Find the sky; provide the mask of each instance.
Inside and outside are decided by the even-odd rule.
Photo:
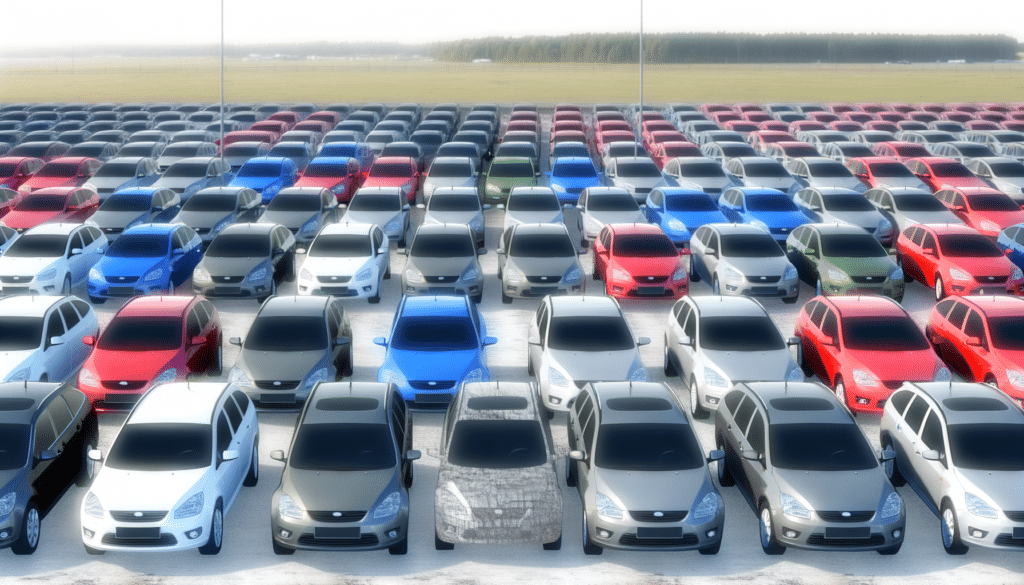
[[[375,41],[419,43],[491,36],[561,35],[575,33],[637,32],[639,28],[639,0],[416,0],[357,1],[350,0],[225,0],[225,38],[227,44],[283,43],[312,41],[359,42]],[[743,32],[766,33],[809,32],[943,34],[1005,34],[1024,42],[1024,0],[976,0],[958,5],[932,0],[862,0],[846,3],[815,0],[733,0],[721,3],[689,0],[644,0],[644,32]],[[218,0],[139,1],[135,0],[46,0],[40,4],[18,0],[3,1],[4,30],[0,58],[6,49],[100,45],[198,45],[219,43],[220,36]],[[45,26],[27,26],[41,15],[61,15],[46,18]]]

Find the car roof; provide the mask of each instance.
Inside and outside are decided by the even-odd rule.
[[[181,317],[192,304],[198,301],[200,297],[176,296],[138,296],[132,298],[117,312],[116,316],[127,317]]]
[[[916,224],[920,227],[933,232],[937,235],[956,234],[963,234],[967,235],[980,234],[974,229],[968,226],[960,224]]]
[[[987,384],[960,382],[905,382],[902,388],[909,388],[931,398],[940,408],[948,424],[990,424],[1023,423],[1024,417],[1019,408],[1006,394]],[[1007,408],[1003,409],[991,401],[1002,403]]]
[[[567,234],[567,229],[563,223],[547,223],[545,224],[537,223],[531,224],[520,224],[513,226],[515,236],[538,234]]]
[[[755,299],[742,296],[699,296],[688,298],[702,316],[763,316],[767,315],[763,306]]]
[[[121,237],[143,235],[156,235],[171,236],[175,230],[183,226],[179,224],[146,223],[148,224],[142,224],[129,228],[122,233]]]
[[[616,224],[608,224],[609,231],[614,235],[665,235],[661,227],[657,225],[644,223],[635,223],[627,224],[620,223]]]
[[[290,196],[292,197],[297,196],[307,196],[320,198],[327,189],[323,187],[296,187],[287,187],[279,191],[277,196]]]
[[[25,235],[32,234],[45,234],[68,235],[77,229],[83,227],[83,224],[77,223],[50,223],[46,224],[41,224],[33,227],[28,230]]]
[[[405,317],[414,316],[436,316],[469,317],[468,296],[438,295],[436,296],[404,296],[400,306],[401,316]]]
[[[388,424],[388,400],[390,387],[387,383],[346,381],[348,382],[319,383],[309,397],[300,424],[338,423],[345,424]]]
[[[639,164],[655,164],[651,158],[645,155],[643,156],[626,156],[614,157],[611,159],[617,163],[615,164],[630,164],[634,163]]]
[[[394,187],[376,186],[374,187],[361,187],[357,189],[353,196],[366,195],[373,195],[377,196],[381,195],[396,196],[402,196],[404,201],[405,196],[402,191],[401,187]]]
[[[567,316],[622,316],[621,309],[615,300],[610,297],[595,295],[585,295],[581,296],[566,296],[550,297],[550,303],[552,311],[552,317]]]
[[[595,167],[592,159],[588,157],[576,156],[564,156],[555,158],[551,165],[585,165],[589,167]]]
[[[665,383],[620,381],[618,382],[594,382],[590,384],[601,414],[601,424],[639,423],[662,424],[670,423],[689,424],[689,420],[683,412],[675,396]]]
[[[818,297],[825,302],[834,306],[838,311],[840,318],[865,316],[874,317],[910,317],[900,305],[890,298],[878,295],[854,296],[844,296]]]
[[[846,234],[858,234],[867,233],[867,231],[858,226],[850,224],[837,222],[833,223],[814,223],[804,224],[809,228],[813,229],[823,235]]]
[[[760,401],[766,412],[769,424],[815,423],[820,424],[856,424],[847,410],[843,408],[830,390],[818,382],[749,382],[738,385]]]
[[[533,384],[524,382],[508,382],[492,381],[489,382],[466,383],[461,386],[456,398],[460,407],[458,420],[539,420],[539,410],[536,400],[537,394]]]
[[[761,228],[751,224],[723,223],[715,223],[707,224],[701,227],[707,227],[716,231],[722,234],[740,233],[743,234],[764,234],[769,235]]]
[[[988,296],[971,296],[955,297],[960,301],[974,308],[987,317],[1021,317],[1024,313],[1024,298],[1012,296],[999,296],[992,295]]]
[[[863,195],[855,190],[839,187],[809,187],[809,189],[816,191],[825,197],[840,195]]]
[[[339,223],[329,224],[323,227],[317,235],[323,234],[336,235],[340,234],[367,235],[373,230],[375,224],[348,221],[343,218]]]
[[[67,385],[58,383],[34,382],[9,382],[0,384],[0,423],[28,424],[35,418],[40,406],[53,394],[62,391]]]
[[[216,187],[208,187],[201,189],[194,194],[193,197],[204,195],[223,195],[227,194],[236,195],[242,191],[251,190],[251,187],[235,186],[218,186]]]
[[[257,319],[261,316],[322,316],[330,303],[330,297],[322,296],[300,295],[281,296],[275,295],[265,301],[257,314]]]
[[[139,401],[129,416],[125,424],[181,423],[192,424],[212,424],[213,411],[222,394],[229,388],[236,388],[224,382],[178,382],[158,385],[149,390]]]
[[[373,164],[381,163],[396,164],[413,164],[413,158],[406,156],[383,156],[376,159]]]
[[[220,233],[223,234],[246,233],[255,234],[268,234],[279,224],[273,223],[244,223],[240,224],[231,224],[224,228]]]

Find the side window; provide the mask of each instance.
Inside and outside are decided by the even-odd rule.
[[[838,339],[838,325],[836,316],[834,311],[828,310],[822,322],[821,330],[824,335],[828,337],[832,337],[834,339]]]
[[[756,412],[746,434],[746,438],[750,448],[761,454],[765,454],[765,428],[763,416]]]
[[[952,326],[958,329],[961,329],[964,323],[968,310],[968,306],[962,303],[956,302],[955,305],[949,313],[947,318]]]
[[[691,310],[690,314],[686,322],[683,327],[685,336],[686,335],[692,340],[696,340],[696,325],[697,317],[695,312]]]
[[[910,238],[913,244],[920,246],[923,244],[924,238],[926,234],[925,230],[918,228],[913,228],[913,232]]]
[[[913,398],[913,393],[909,391],[898,391],[891,396],[890,401],[897,413],[902,414],[906,408],[911,398]]]
[[[60,304],[59,309],[64,319],[67,329],[70,329],[77,325],[80,320],[79,316],[70,302]]]
[[[232,432],[224,412],[221,412],[218,418],[217,429],[217,451],[218,455],[224,451],[229,449],[232,436]]]
[[[103,234],[98,227],[90,226],[86,228],[88,233],[92,236],[93,241],[100,239]]]
[[[333,310],[328,310],[327,322],[329,335],[332,342],[339,336],[340,326],[340,321],[337,312]]]
[[[811,231],[805,228],[799,228],[794,234],[795,239],[802,245],[806,247],[809,244],[811,236]]]
[[[91,308],[87,303],[81,300],[77,299],[73,299],[71,302],[76,309],[80,316],[84,318],[90,312]]]
[[[242,419],[242,415],[234,401],[231,397],[224,401],[224,409],[230,421],[233,431],[237,431]]]
[[[542,342],[546,344],[546,337],[548,321],[548,313],[546,304],[542,304],[538,312],[539,316],[538,325],[539,335]]]
[[[1014,239],[1015,242],[1020,245],[1024,246],[1024,229],[1019,229]]]
[[[712,231],[709,241],[708,247],[712,249],[721,254],[720,238],[718,233]]]
[[[921,424],[929,408],[924,399],[917,395],[907,410],[904,418],[911,430],[919,434],[921,429]]]
[[[186,336],[190,341],[192,337],[200,335],[202,328],[200,321],[195,309],[189,311],[186,322]]]
[[[594,439],[596,428],[595,416],[589,416],[584,426],[582,435],[585,452],[592,457],[593,453]]]
[[[72,414],[64,400],[58,395],[46,408],[46,412],[51,416],[55,431],[56,436],[60,436],[65,432],[72,421]]]
[[[821,249],[820,240],[818,233],[812,230],[808,230],[809,234],[808,246],[809,250],[812,250],[819,253]]]
[[[931,411],[928,416],[920,434],[922,440],[928,449],[933,449],[938,451],[941,455],[945,455],[945,449],[941,424],[935,411]]]
[[[62,394],[63,397],[73,414],[77,414],[86,402],[86,398],[83,393],[73,388],[67,388]]]
[[[820,328],[821,326],[822,320],[828,308],[826,304],[816,301],[816,303],[809,315],[810,320],[816,327]]]
[[[743,393],[739,391],[734,391],[727,394],[724,398],[725,405],[731,414],[735,415],[736,409],[744,397]]]
[[[964,333],[969,337],[975,337],[979,339],[983,347],[987,346],[987,342],[983,320],[977,312],[972,310],[967,318]]]
[[[37,457],[41,452],[50,448],[56,440],[56,436],[50,414],[45,410],[38,418],[35,430],[34,453]]]
[[[87,228],[80,231],[82,239],[82,247],[86,247],[95,241],[95,235]]]
[[[210,317],[208,313],[206,308],[203,303],[197,303],[194,309],[198,320],[200,331],[205,328],[209,321]]]
[[[64,335],[65,331],[64,325],[61,319],[59,311],[55,311],[52,312],[47,320],[47,325],[44,343],[44,349],[50,347],[50,342],[51,338]]]
[[[594,409],[594,402],[589,393],[585,394],[585,399],[579,410],[578,419],[582,424],[590,419]]]
[[[73,234],[69,240],[70,244],[68,252],[75,249],[83,249],[84,247],[82,236],[82,230],[78,230],[77,232]]]
[[[237,403],[241,413],[243,416],[247,413],[249,406],[250,400],[245,394],[245,393],[239,390],[235,390],[232,395],[235,399]]]
[[[935,308],[938,313],[944,317],[948,315],[952,307],[957,304],[955,299],[945,299],[937,304]]]
[[[663,198],[663,195],[661,191],[654,191],[651,195],[651,200],[654,205],[661,207]]]
[[[755,410],[755,406],[753,400],[746,396],[745,399],[736,411],[734,418],[737,430],[742,430],[746,429]]]

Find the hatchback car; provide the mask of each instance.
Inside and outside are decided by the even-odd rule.
[[[206,247],[225,228],[232,224],[256,221],[260,213],[261,196],[253,190],[245,187],[210,187],[199,191],[183,204],[176,215],[169,222],[173,224],[183,224],[196,231]]]
[[[477,256],[487,253],[486,249],[478,247],[473,233],[468,225],[448,224],[423,224],[418,228],[406,254],[408,258],[402,272],[402,291],[407,295],[463,294],[469,296],[478,304],[482,299],[483,291],[482,269]]]
[[[160,188],[139,187],[121,190],[107,197],[84,223],[98,227],[112,242],[127,229],[146,223],[167,223],[178,214],[181,204],[179,196],[170,189]]]
[[[688,261],[681,258],[689,255],[688,250],[680,251],[659,227],[647,224],[611,224],[604,227],[594,244],[594,279],[605,281],[606,294],[620,298],[678,298],[688,292]]]
[[[496,157],[491,162],[484,180],[482,197],[502,202],[507,201],[509,192],[516,187],[527,187],[539,185],[540,170],[531,159],[522,157]]]
[[[1014,158],[998,157],[983,157],[967,161],[967,167],[980,178],[989,182],[996,188],[1013,198],[1015,202],[1024,207],[1024,163]]]
[[[963,187],[991,187],[988,183],[974,175],[964,164],[952,159],[933,156],[910,159],[902,162],[934,192],[943,189]]]
[[[141,224],[129,229],[110,245],[102,258],[90,269],[88,279],[89,300],[95,304],[101,304],[111,297],[171,293],[191,276],[195,267],[202,258],[202,240],[192,229],[186,226],[167,224]]]
[[[229,144],[222,149],[224,160],[228,163],[231,172],[237,173],[243,164],[251,158],[267,156],[270,150],[270,145],[265,142],[247,142],[246,141]]]
[[[478,248],[484,248],[485,240],[484,217],[484,211],[491,209],[491,205],[481,204],[475,185],[468,187],[443,187],[436,189],[426,203],[418,206],[425,209],[422,225],[435,224],[457,224],[468,225],[472,231]]]
[[[99,200],[96,192],[89,188],[81,187],[55,187],[36,190],[31,193],[25,193],[2,219],[3,224],[20,232],[43,224],[67,222],[72,223],[81,223],[91,217],[98,208]]]
[[[549,187],[516,187],[511,190],[505,208],[502,231],[503,233],[513,226],[522,223],[564,223],[563,208],[568,206],[559,203],[557,196]]]
[[[89,271],[100,259],[107,245],[107,239],[97,227],[78,224],[62,224],[43,224],[27,231],[15,240],[0,258],[0,292],[5,295],[22,294],[71,294],[72,288],[86,282]]]
[[[582,190],[588,187],[602,186],[604,179],[603,175],[595,166],[591,158],[587,157],[565,157],[552,159],[549,177],[549,185],[558,197],[560,203],[576,204]]]
[[[887,187],[906,187],[932,191],[927,184],[920,179],[896,158],[885,156],[877,156],[850,159],[845,163],[852,173],[860,179],[868,188]]]
[[[986,236],[994,240],[1004,228],[1024,222],[1024,209],[1008,195],[990,187],[960,187],[953,189],[941,189],[935,193],[935,197],[940,201],[961,221]]]
[[[1001,232],[997,239],[996,244],[1016,266],[1024,268],[1024,223],[1008,227]]]
[[[638,205],[644,203],[653,188],[674,186],[672,180],[666,178],[666,176],[648,156],[619,157],[608,159],[605,164],[605,174],[607,185],[624,189],[633,196]]]
[[[840,223],[858,226],[874,236],[884,246],[891,246],[896,235],[892,223],[859,191],[835,187],[809,187],[800,190],[794,196],[794,201],[804,214],[814,223]]]
[[[259,475],[258,441],[259,432],[255,409],[244,393],[230,385],[222,383],[169,383],[155,387],[144,396],[127,417],[105,458],[99,450],[90,451],[89,458],[104,462],[81,506],[81,533],[85,550],[91,554],[102,554],[108,550],[142,551],[169,551],[199,548],[200,554],[209,555],[220,553],[224,534],[224,516],[236,501],[242,486],[256,486]]]
[[[584,190],[581,194],[577,206],[579,210],[579,222],[578,227],[582,244],[586,245],[591,241],[596,240],[601,231],[607,224],[618,223],[647,223],[645,215],[639,206],[635,197],[622,187],[593,187]]]
[[[783,165],[773,158],[767,157],[735,157],[724,163],[724,169],[739,180],[742,185],[764,189],[773,189],[786,193],[792,193],[803,186],[796,179]]]
[[[218,155],[218,146],[212,142],[196,141],[174,141],[163,150],[156,161],[159,172],[165,172],[173,163],[187,158],[198,157],[210,157]]]
[[[741,224],[715,223],[699,227],[690,243],[691,261],[691,283],[703,279],[709,283],[714,295],[735,295],[779,297],[787,304],[795,303],[799,295],[799,279],[797,270],[788,259],[776,240],[760,228]]]
[[[407,202],[414,203],[416,195],[419,189],[421,180],[417,162],[410,157],[380,157],[375,160],[368,170],[368,174],[363,184],[363,188],[378,187],[394,187],[400,189]]]
[[[362,184],[363,176],[357,159],[346,157],[318,157],[311,160],[300,178],[295,182],[294,187],[315,187],[329,189],[339,203],[349,201],[357,188]]]
[[[809,221],[806,215],[802,213],[790,197],[778,190],[744,187],[726,189],[719,200],[719,206],[729,222],[748,224],[758,227],[771,234],[773,238],[780,242],[784,242],[793,230]]]
[[[797,269],[801,280],[816,287],[816,295],[857,294],[881,294],[902,302],[905,289],[905,273],[874,236],[862,228],[853,225],[836,223],[832,224],[810,224],[797,228],[786,240],[786,251],[790,261]]]
[[[104,163],[93,175],[85,186],[90,187],[96,191],[102,203],[115,191],[147,187],[156,181],[160,176],[154,159],[142,157],[125,157],[110,160]]]
[[[218,157],[195,157],[181,160],[172,164],[151,187],[168,187],[177,192],[184,203],[199,191],[208,187],[220,187],[229,185],[235,175],[230,169],[228,162]]]
[[[86,336],[82,342],[94,348],[78,374],[77,385],[99,410],[130,410],[149,389],[163,383],[186,381],[191,375],[220,375],[222,369],[222,328],[218,312],[212,303],[199,297],[163,296],[159,297],[140,297],[129,300],[116,313],[102,333]]]
[[[27,180],[18,185],[18,191],[22,193],[31,193],[41,189],[61,187],[79,187],[87,183],[103,163],[95,158],[81,157],[60,157],[46,163],[41,167]],[[13,152],[7,156],[13,156]]]
[[[364,187],[357,190],[348,204],[342,221],[357,223],[367,223],[377,225],[383,230],[389,241],[395,241],[399,248],[405,248],[410,224],[409,212],[411,207],[406,197],[399,187],[390,187],[368,188]]]
[[[581,293],[584,274],[577,257],[578,253],[585,253],[585,249],[576,249],[567,229],[563,224],[523,224],[514,224],[503,233],[501,244],[496,251],[498,258],[498,275],[502,282],[502,301],[508,305],[516,298],[541,297],[550,294],[561,295]]]
[[[318,187],[288,187],[280,191],[269,203],[260,217],[259,223],[279,224],[288,228],[295,236],[298,244],[309,244],[323,227],[337,221],[339,214],[336,197],[329,190]]]
[[[716,198],[702,190],[679,187],[666,187],[653,189],[648,196],[644,210],[648,221],[658,226],[673,242],[678,248],[689,248],[692,235],[702,225],[713,223],[720,223],[728,221],[716,202]]]
[[[708,194],[717,202],[723,191],[732,187],[743,186],[742,180],[723,169],[720,163],[710,158],[697,156],[688,158],[678,158],[667,161],[663,170],[664,174],[675,181],[679,185],[685,188],[697,188]]]
[[[18,157],[6,155],[0,158],[0,185],[16,191],[38,171],[43,166],[44,162],[39,158],[27,157]]]
[[[226,296],[255,298],[260,303],[276,293],[277,285],[284,280],[295,280],[295,238],[286,227],[274,224],[236,224],[227,227],[212,241],[203,258],[193,271],[193,291],[206,296]]]
[[[73,375],[89,355],[89,348],[81,341],[84,336],[97,333],[98,328],[96,315],[88,304],[74,297],[64,296],[35,296],[19,295],[0,299],[0,322],[4,333],[2,343],[3,360],[0,364],[0,381],[7,382],[39,381],[46,382],[63,382]]]
[[[882,214],[892,225],[895,232],[900,232],[917,223],[934,224],[948,223],[955,224],[964,223],[929,191],[915,188],[893,188],[881,187],[867,190],[864,195]],[[897,233],[893,238],[899,238]]]
[[[428,203],[435,190],[444,187],[465,187],[472,188],[475,194],[478,171],[478,159],[466,157],[446,157],[436,157],[431,164],[423,180],[423,203]]]
[[[863,193],[867,187],[841,163],[830,158],[820,157],[807,157],[787,160],[785,165],[792,175],[805,187],[820,188],[838,188]]]
[[[295,164],[290,158],[268,156],[267,157],[253,158],[246,161],[227,185],[231,187],[243,187],[251,189],[260,194],[263,206],[269,204],[279,191],[292,186],[299,176],[299,172]]]

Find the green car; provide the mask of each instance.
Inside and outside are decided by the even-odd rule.
[[[540,178],[540,170],[529,157],[495,157],[490,164],[484,184],[484,197],[494,200],[507,201],[510,192],[514,187],[529,186],[537,186]]]
[[[793,231],[786,240],[786,250],[790,261],[797,269],[802,280],[816,287],[817,295],[846,295],[877,294],[887,296],[899,302],[903,300],[905,283],[903,271],[873,235],[861,227],[839,223],[823,224],[803,224]]]

